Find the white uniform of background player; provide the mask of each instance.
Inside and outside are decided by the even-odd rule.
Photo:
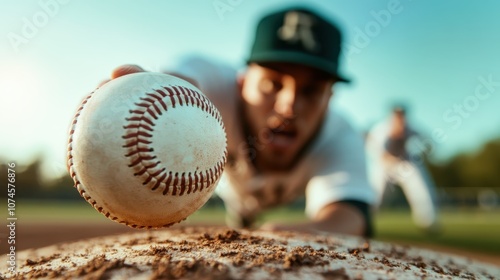
[[[366,144],[368,159],[369,174],[370,180],[375,187],[378,193],[378,207],[382,202],[383,196],[388,184],[394,184],[401,187],[411,208],[414,221],[421,228],[433,230],[437,229],[437,213],[436,194],[435,187],[423,163],[421,156],[422,150],[418,148],[418,134],[406,124],[406,113],[404,108],[396,106],[390,118],[379,123],[372,128],[368,133],[366,137]]]
[[[237,85],[237,71],[230,67],[212,62],[199,57],[193,57],[186,60],[177,67],[174,72],[191,78],[196,81],[202,92],[206,94],[220,111],[227,131],[228,147],[228,160],[221,180],[215,192],[224,200],[228,213],[252,220],[262,211],[269,208],[289,203],[305,195],[306,203],[306,214],[312,218],[323,207],[333,202],[352,200],[364,202],[372,205],[375,201],[375,190],[368,184],[363,143],[361,135],[354,131],[347,121],[334,111],[330,109],[317,137],[294,168],[287,173],[260,174],[255,170],[249,158],[253,153],[248,144],[253,139],[244,139],[244,134],[242,128],[240,111],[237,105],[240,97]]]

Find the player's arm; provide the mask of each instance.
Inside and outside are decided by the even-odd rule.
[[[289,225],[269,223],[264,224],[260,229],[267,230],[287,230],[314,233],[322,232],[337,233],[364,236],[370,235],[370,230],[369,229],[371,221],[369,221],[368,209],[369,205],[362,206],[364,203],[359,202],[359,205],[352,201],[340,201],[331,203],[322,208],[311,220],[307,222]],[[367,207],[364,212],[360,207]]]
[[[340,116],[333,113],[327,116],[325,125],[336,129],[326,131],[324,136],[328,141],[324,140],[325,145],[316,147],[311,156],[314,160],[310,162],[314,174],[307,184],[305,191],[306,205],[305,210],[310,220],[305,223],[288,226],[274,225],[276,229],[280,228],[304,231],[318,231],[369,236],[371,232],[370,203],[376,202],[376,192],[368,182],[363,138]],[[272,225],[268,224],[264,228],[274,229]]]
[[[327,205],[321,209],[311,222],[311,226],[317,230],[323,231],[365,236],[371,234],[371,221],[369,213],[369,205],[365,203],[357,201],[341,201],[339,202],[335,202]]]

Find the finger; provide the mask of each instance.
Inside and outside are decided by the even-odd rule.
[[[126,75],[134,73],[142,72],[146,71],[144,69],[136,65],[129,64],[127,65],[123,65],[118,67],[113,70],[111,77],[111,79],[113,79]]]
[[[265,223],[259,227],[260,230],[267,231],[277,231],[279,229],[277,225],[273,223],[268,222],[266,223]]]

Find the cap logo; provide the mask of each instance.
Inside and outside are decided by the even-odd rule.
[[[289,43],[297,43],[300,41],[305,49],[311,52],[315,52],[319,50],[319,44],[315,39],[314,34],[312,31],[312,27],[314,24],[314,19],[311,15],[294,11],[286,13],[284,20],[283,26],[278,29],[278,36],[280,39]]]

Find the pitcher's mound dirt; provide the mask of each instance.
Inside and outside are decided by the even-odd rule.
[[[38,249],[27,250],[17,253],[17,275],[10,274],[7,269],[7,256],[0,257],[2,268],[2,279],[180,279],[437,279],[500,279],[500,267],[472,261],[461,257],[425,250],[339,235],[311,235],[285,232],[277,233],[258,231],[235,230],[219,227],[182,227],[173,229],[145,231],[90,239],[71,243],[60,244]]]

